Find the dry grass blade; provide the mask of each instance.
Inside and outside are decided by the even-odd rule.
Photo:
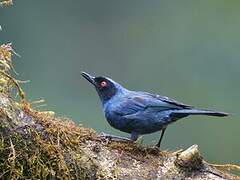
[[[19,84],[17,80],[11,76],[10,71],[12,70],[14,71],[12,64],[12,55],[14,54],[18,55],[17,54],[13,49],[11,45],[11,43],[7,43],[0,46],[0,91],[4,93],[10,95],[11,89],[12,91],[12,86],[15,86],[17,89],[21,101],[24,101],[25,97],[24,93]]]
[[[228,171],[235,171],[240,172],[240,166],[235,164],[214,164],[205,162],[208,164],[208,165],[216,168],[221,170]]]

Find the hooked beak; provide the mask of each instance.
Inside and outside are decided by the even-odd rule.
[[[94,78],[96,77],[94,77],[89,74],[85,72],[81,72],[81,75],[92,84],[95,85],[95,81]]]

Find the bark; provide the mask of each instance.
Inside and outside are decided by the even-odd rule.
[[[50,112],[40,112],[32,109],[29,104],[23,101],[19,104],[6,94],[0,93],[0,179],[240,179],[238,176],[229,173],[225,171],[221,171],[204,161],[196,144],[186,150],[175,152],[160,151],[156,148],[146,147],[134,143],[110,141],[97,135],[94,130],[85,128],[78,126],[68,119],[57,118]]]

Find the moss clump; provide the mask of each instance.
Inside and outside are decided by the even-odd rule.
[[[69,179],[83,177],[94,176],[94,174],[86,174],[82,172],[90,172],[82,169],[87,168],[91,168],[93,173],[97,167],[92,163],[87,163],[87,158],[82,150],[82,147],[86,141],[94,139],[96,135],[93,130],[76,126],[72,121],[65,119],[60,119],[46,113],[42,113],[31,109],[25,105],[22,105],[23,111],[19,108],[14,107],[14,104],[10,104],[6,109],[11,107],[12,111],[11,114],[16,114],[15,118],[21,118],[27,122],[32,122],[29,124],[17,124],[16,127],[9,127],[7,123],[3,126],[0,126],[1,137],[0,150],[0,178],[7,179],[12,178],[16,179],[20,178],[27,179],[37,179],[60,178]],[[1,119],[0,124],[10,118],[5,115],[8,113],[0,113]],[[85,162],[84,167],[81,162]],[[79,161],[79,165],[75,163]],[[74,176],[78,175],[78,177]]]
[[[13,4],[12,0],[0,0],[0,5],[3,6],[8,6]]]
[[[2,44],[0,47],[0,92],[7,95],[11,95],[14,86],[15,87],[16,87],[21,101],[23,101],[25,100],[25,96],[23,91],[20,86],[18,82],[15,78],[12,77],[11,72],[11,71],[15,71],[14,70],[12,63],[12,58],[13,54],[16,54],[11,45],[11,43],[7,43],[9,44]]]

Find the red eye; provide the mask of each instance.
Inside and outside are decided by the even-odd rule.
[[[107,86],[107,82],[103,81],[102,81],[100,85],[102,86],[100,87],[106,87]]]

